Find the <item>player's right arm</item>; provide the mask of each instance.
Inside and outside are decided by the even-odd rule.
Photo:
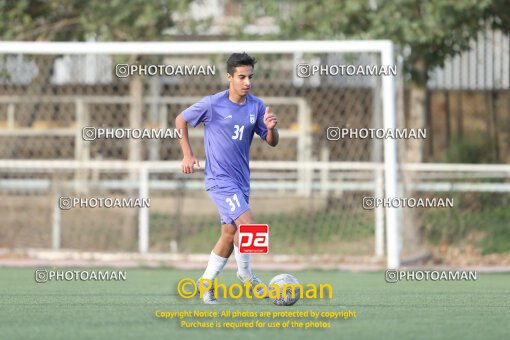
[[[195,163],[199,169],[200,167],[199,161],[195,157],[192,151],[188,135],[188,125],[187,121],[183,118],[183,113],[180,113],[175,120],[175,124],[176,128],[182,130],[182,137],[180,140],[180,145],[183,152],[183,159],[181,165],[182,172],[188,174],[193,173],[193,168]]]

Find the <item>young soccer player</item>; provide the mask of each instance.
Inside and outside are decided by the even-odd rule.
[[[239,253],[239,225],[254,223],[254,219],[249,206],[250,184],[249,153],[252,140],[255,132],[272,147],[278,144],[277,118],[270,108],[265,106],[260,99],[250,94],[253,82],[255,59],[245,53],[234,53],[227,60],[227,78],[229,82],[229,89],[207,97],[183,111],[176,119],[176,127],[182,130],[181,146],[184,156],[181,166],[184,173],[188,174],[193,173],[194,167],[201,168],[191,149],[188,137],[188,124],[194,127],[204,122],[204,141],[206,156],[205,179],[206,190],[219,211],[221,222],[221,235],[210,255],[207,267],[202,277],[213,281],[221,272],[233,250],[238,267],[237,276],[243,283],[249,281],[254,286],[263,282],[252,273],[250,266],[251,255]],[[211,304],[217,303],[212,286],[203,299],[204,303]],[[263,288],[259,286],[258,295],[262,296]]]

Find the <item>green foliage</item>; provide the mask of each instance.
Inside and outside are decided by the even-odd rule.
[[[491,24],[493,28],[498,29],[506,33],[510,33],[510,3],[506,0],[492,0],[491,5],[486,9],[484,14],[484,18],[488,18],[491,19]]]
[[[160,0],[156,1],[134,0],[129,1],[115,0],[108,1],[98,0],[83,1],[35,0],[22,0],[16,1],[0,0],[0,37],[4,40],[23,40],[60,41],[85,40],[91,37],[101,40],[130,41],[164,40],[163,31],[176,25],[172,18],[172,14],[186,12],[193,1],[187,0]]]
[[[445,153],[445,162],[450,163],[494,163],[497,161],[493,159],[493,144],[489,135],[485,133],[478,133],[467,136],[454,137],[451,142]]]
[[[423,233],[426,240],[436,245],[444,242],[451,244],[458,245],[464,243],[470,243],[474,246],[481,249],[483,254],[510,252],[510,232],[508,234],[510,217],[510,211],[507,206],[492,206],[478,211],[458,208],[445,210],[437,209],[429,209],[424,214],[424,220]],[[470,240],[469,234],[478,234],[482,236],[478,239]],[[456,202],[463,203],[456,198]]]
[[[485,28],[487,18],[497,28],[510,30],[510,2],[501,0],[431,0],[427,1],[411,0],[377,1],[378,0],[308,1],[300,0],[288,2],[290,10],[287,14],[278,3],[266,0],[247,5],[245,24],[256,19],[256,15],[273,17],[280,28],[280,33],[267,35],[263,38],[304,40],[315,39],[390,39],[396,43],[405,59],[404,65],[414,81],[422,84],[426,79],[427,69],[443,64],[447,58],[469,48],[469,44],[479,31]],[[245,34],[243,38],[250,38]],[[261,5],[265,10],[260,10]]]

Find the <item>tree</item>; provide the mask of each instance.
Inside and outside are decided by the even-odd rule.
[[[79,1],[39,0],[20,0],[16,1],[0,0],[0,37],[4,40],[49,41],[83,41],[94,36],[97,40],[110,41],[136,41],[165,40],[163,30],[177,25],[172,18],[172,14],[186,12],[193,1],[187,0],[163,0],[155,1],[133,0],[128,2],[120,0],[103,1],[99,0]]]
[[[160,41],[165,39],[163,31],[176,25],[172,18],[174,13],[185,13],[193,1],[187,0],[159,0],[155,1],[135,0],[128,1],[118,0],[61,1],[57,0],[22,0],[16,1],[0,0],[0,39],[7,40],[46,41],[84,41],[90,38],[101,41]],[[131,76],[129,80],[129,90],[131,98],[129,117],[130,128],[142,128],[143,82],[141,76]],[[41,95],[44,90],[43,86],[48,84],[52,72],[54,57],[50,60],[38,61],[40,81],[33,82],[27,89],[27,95]],[[129,160],[138,161],[142,159],[141,140],[129,139]],[[138,56],[131,56],[130,64],[139,60]],[[136,173],[131,172],[132,180],[136,179]],[[136,226],[136,216],[132,216],[132,220]],[[35,104],[30,104],[34,107],[26,109],[34,111]]]
[[[261,4],[252,4],[245,11],[245,20],[254,20],[253,13],[266,16],[273,16],[281,32],[261,37],[273,39],[390,39],[396,43],[399,54],[404,58],[405,78],[409,83],[411,108],[408,126],[412,128],[424,128],[426,124],[426,85],[429,70],[444,63],[446,59],[468,49],[471,41],[479,31],[486,29],[489,23],[494,27],[508,32],[510,28],[510,2],[503,0],[395,0],[391,1],[381,0],[306,1],[300,0],[289,2],[290,11],[284,14],[277,3],[265,0]],[[408,161],[422,161],[422,140],[411,140],[408,144]],[[250,39],[239,28],[240,36]],[[279,13],[278,17],[271,13]]]

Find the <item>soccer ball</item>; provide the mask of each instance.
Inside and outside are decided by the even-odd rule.
[[[299,300],[301,292],[298,280],[294,276],[290,274],[279,274],[272,279],[269,284],[269,292],[276,289],[274,285],[279,286],[280,290],[280,296],[273,299],[273,303],[278,306],[290,306],[294,304]],[[284,290],[284,285],[296,285],[294,289],[294,294],[291,286],[286,286]]]

